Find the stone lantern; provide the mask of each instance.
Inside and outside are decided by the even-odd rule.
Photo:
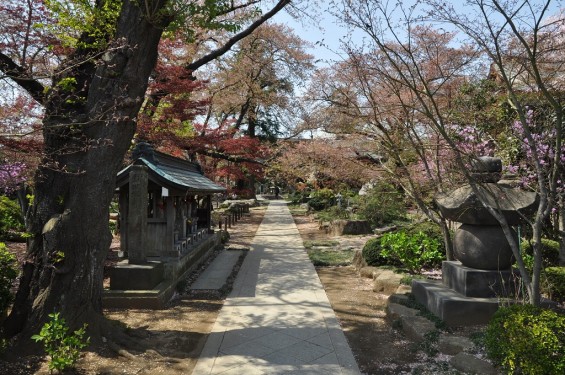
[[[451,325],[461,325],[482,324],[488,322],[498,307],[499,299],[510,297],[516,292],[515,282],[519,276],[511,268],[514,261],[513,254],[509,243],[498,220],[489,211],[490,207],[505,218],[509,226],[514,227],[521,224],[526,216],[532,214],[538,206],[538,197],[536,193],[523,191],[505,184],[498,183],[502,170],[501,159],[492,157],[481,157],[473,162],[471,173],[477,183],[474,190],[471,185],[465,185],[448,193],[436,195],[436,204],[446,219],[461,223],[454,235],[454,255],[457,261],[444,261],[442,267],[442,283],[438,285],[425,281],[413,283],[413,292],[417,300],[428,307],[428,309]]]

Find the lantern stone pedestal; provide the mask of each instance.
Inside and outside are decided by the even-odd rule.
[[[455,327],[460,326],[482,325],[488,323],[494,314],[499,308],[500,300],[496,298],[485,298],[467,297],[462,295],[447,287],[440,282],[433,280],[414,280],[412,284],[412,292],[417,302],[425,306],[428,310],[441,319],[449,326]]]
[[[442,267],[443,276],[442,281],[445,286],[467,297],[490,298],[503,298],[518,295],[519,273],[509,268],[505,270],[484,270],[476,269],[464,266],[458,261],[444,261]]]
[[[412,280],[412,293],[417,301],[450,326],[463,326],[487,324],[501,303],[511,303],[517,291],[518,279],[517,273],[511,269],[503,270],[480,270],[467,267],[456,261],[444,261],[442,267],[443,275],[441,281],[431,280]]]

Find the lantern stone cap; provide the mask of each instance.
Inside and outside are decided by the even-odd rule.
[[[466,224],[481,225],[499,225],[499,223],[487,208],[487,206],[501,213],[506,219],[509,225],[513,226],[518,225],[524,221],[524,216],[530,215],[537,209],[539,202],[538,195],[534,192],[529,192],[494,183],[476,184],[476,191],[468,184],[463,186],[448,193],[436,194],[435,201],[444,217],[450,220]]]

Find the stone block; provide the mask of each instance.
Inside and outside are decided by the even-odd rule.
[[[401,279],[405,276],[402,274],[398,274],[390,270],[383,270],[374,280],[373,292],[376,292],[386,294],[391,294],[395,293],[400,284]]]
[[[416,342],[421,342],[425,340],[427,334],[432,332],[436,330],[435,324],[429,320],[421,316],[402,316],[400,319],[402,326],[402,330],[405,336],[410,339]]]
[[[165,309],[169,300],[173,295],[175,290],[173,285],[165,281],[150,290],[105,290],[103,296],[103,306],[106,308],[141,309]]]
[[[371,234],[372,231],[368,222],[364,220],[336,220],[331,223],[330,230],[333,236],[348,235]]]
[[[454,335],[443,334],[439,336],[438,347],[441,353],[449,355],[455,355],[466,350],[473,348],[474,344],[468,338]]]
[[[361,250],[356,250],[352,261],[353,266],[358,270],[363,269],[361,268],[366,267],[368,266],[367,263],[363,257],[362,252]]]
[[[442,277],[444,285],[467,297],[491,298],[496,297],[507,297],[515,295],[519,280],[519,274],[510,269],[498,271],[481,270],[471,268],[464,266],[458,261],[444,261],[442,267]]]
[[[418,310],[409,308],[409,307],[396,303],[388,303],[385,310],[386,311],[387,317],[390,321],[394,321],[399,320],[403,317],[414,317],[418,314]]]
[[[448,288],[439,281],[431,280],[412,280],[412,293],[418,303],[423,305],[431,312],[437,316],[450,326],[466,326],[487,324],[498,309],[500,301],[496,298],[476,298],[464,296]]]
[[[359,271],[361,277],[369,278],[373,279],[377,277],[378,277],[383,270],[379,268],[371,266],[366,266],[368,267],[362,267]]]
[[[115,266],[109,269],[110,281],[110,290],[151,290],[164,280],[164,267],[162,262],[154,261],[150,261],[143,264],[131,264],[126,261],[122,261]]]
[[[460,353],[451,358],[450,363],[455,369],[465,374],[490,375],[494,375],[498,374],[497,370],[489,363],[473,356],[468,354]]]
[[[179,258],[171,258],[164,260],[163,265],[164,270],[161,274],[164,280],[152,289],[135,290],[129,289],[105,289],[102,302],[104,307],[117,308],[156,309],[162,309],[166,308],[168,302],[174,294],[177,283],[191,273],[207,258],[208,258],[221,243],[221,234],[216,232],[194,246],[191,251]],[[148,287],[152,282],[147,285],[137,285],[141,287]]]

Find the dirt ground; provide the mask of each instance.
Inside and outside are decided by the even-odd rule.
[[[180,292],[166,310],[133,310],[113,309],[105,311],[106,317],[118,322],[135,344],[108,345],[90,349],[80,359],[75,370],[69,373],[88,375],[93,374],[191,374],[199,354],[223,304],[222,296],[212,295],[206,296],[200,295],[196,296]],[[384,311],[387,295],[378,294],[372,291],[372,280],[360,277],[352,267],[318,268],[318,273],[363,374],[392,374],[429,373],[418,368],[426,365],[427,358],[414,344],[408,341],[387,323]],[[12,353],[9,361],[0,359],[0,374],[49,374],[45,358],[33,357],[19,358]],[[262,219],[265,207],[255,209],[229,230],[231,237],[228,244],[249,245]],[[308,216],[296,216],[295,220],[303,240],[324,240],[330,237],[318,228],[318,224]],[[369,236],[343,236],[331,238],[340,242],[338,249],[361,249]],[[8,244],[11,249],[17,248],[16,244]]]
[[[118,322],[117,326],[122,328],[131,339],[118,345],[109,342],[101,347],[92,347],[79,359],[76,369],[65,373],[86,375],[103,374],[191,374],[208,335],[223,304],[223,298],[214,293],[207,295],[200,293],[196,296],[180,291],[166,310],[143,310],[107,309],[104,313],[107,318]],[[46,358],[34,356],[22,357],[8,351],[0,360],[0,375],[49,374]],[[249,246],[263,218],[265,207],[252,208],[249,216],[245,216],[229,230],[230,236],[229,244]],[[17,254],[19,260],[23,260],[24,244],[7,243],[9,249]],[[112,251],[116,251],[116,244],[112,244]],[[110,259],[115,258],[114,254],[110,254]],[[188,282],[195,278],[194,274]],[[205,269],[205,264],[199,270]]]

